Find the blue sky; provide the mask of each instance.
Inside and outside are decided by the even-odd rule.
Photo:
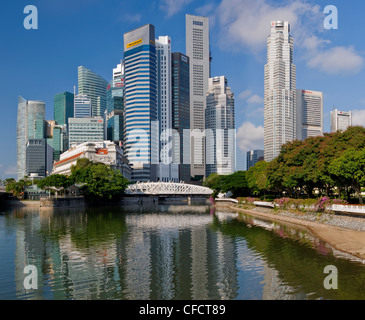
[[[286,20],[290,22],[294,44],[294,62],[297,67],[297,88],[324,92],[324,131],[329,132],[329,113],[333,106],[345,111],[350,110],[354,111],[354,124],[365,125],[365,78],[364,67],[365,49],[364,26],[365,2],[361,0],[340,1],[336,0],[327,1],[233,0],[140,0],[128,1],[106,0],[65,0],[61,1],[39,0],[28,1],[18,0],[14,1],[2,1],[0,7],[0,148],[0,179],[16,176],[16,125],[17,103],[19,94],[29,100],[43,100],[46,104],[46,119],[53,119],[53,97],[56,93],[73,90],[73,86],[77,84],[77,66],[82,65],[100,74],[107,80],[111,79],[113,68],[122,60],[122,34],[147,23],[155,24],[156,36],[170,35],[172,42],[172,50],[185,52],[185,13],[208,16],[210,20],[210,39],[212,55],[212,76],[225,75],[235,96],[237,143],[237,170],[245,169],[245,151],[263,147],[263,124],[264,66],[266,62],[266,40],[270,30],[270,20]],[[35,5],[38,10],[38,30],[25,30],[23,23],[26,16],[23,12],[26,5]],[[323,23],[326,16],[323,11],[327,5],[335,5],[338,10],[338,29],[325,30]]]

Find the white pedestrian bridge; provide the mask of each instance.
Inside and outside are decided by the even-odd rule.
[[[192,195],[209,196],[213,193],[213,190],[209,188],[201,186],[183,183],[169,182],[137,182],[137,183],[129,185],[125,191],[126,195],[175,195],[188,196]]]

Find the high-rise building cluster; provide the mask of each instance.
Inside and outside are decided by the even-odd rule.
[[[112,78],[109,82],[99,75],[83,66],[78,66],[78,93],[62,92],[54,96],[54,120],[45,121],[45,103],[40,101],[28,101],[20,97],[18,105],[18,134],[17,138],[18,154],[18,179],[28,176],[43,177],[52,173],[70,173],[70,167],[79,157],[86,157],[106,163],[118,169],[133,182],[142,181],[185,181],[198,180],[212,173],[229,174],[235,172],[235,139],[234,98],[225,76],[211,77],[211,57],[209,41],[209,18],[186,14],[186,53],[172,51],[173,43],[169,35],[156,37],[154,27],[151,23],[125,33],[123,37],[123,55],[118,65],[113,69]]]

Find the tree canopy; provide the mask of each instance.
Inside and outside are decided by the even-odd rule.
[[[72,168],[71,174],[68,179],[73,184],[75,183],[80,184],[85,183],[82,189],[86,198],[89,199],[95,199],[114,200],[119,198],[123,195],[129,181],[121,175],[119,171],[110,168],[104,164],[91,162],[86,159],[81,159],[77,161],[76,166]]]
[[[361,188],[365,186],[365,127],[350,127],[346,131],[333,133],[309,138],[304,141],[295,140],[282,146],[281,151],[277,158],[269,162],[261,161],[244,173],[240,173],[236,176],[242,189],[237,193],[234,186],[237,181],[231,176],[220,176],[214,173],[205,180],[206,185],[220,192],[231,191],[235,194],[243,194],[248,190],[251,195],[264,195],[268,192],[279,194],[285,194],[293,198],[304,197],[312,198],[316,189],[321,195],[331,196],[336,191],[340,196],[349,198],[351,191],[355,191],[362,204]]]

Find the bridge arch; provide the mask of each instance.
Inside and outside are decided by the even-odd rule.
[[[206,187],[189,184],[184,183],[168,182],[138,182],[128,186],[125,192],[128,195],[199,195],[208,196],[212,194],[213,190]]]

